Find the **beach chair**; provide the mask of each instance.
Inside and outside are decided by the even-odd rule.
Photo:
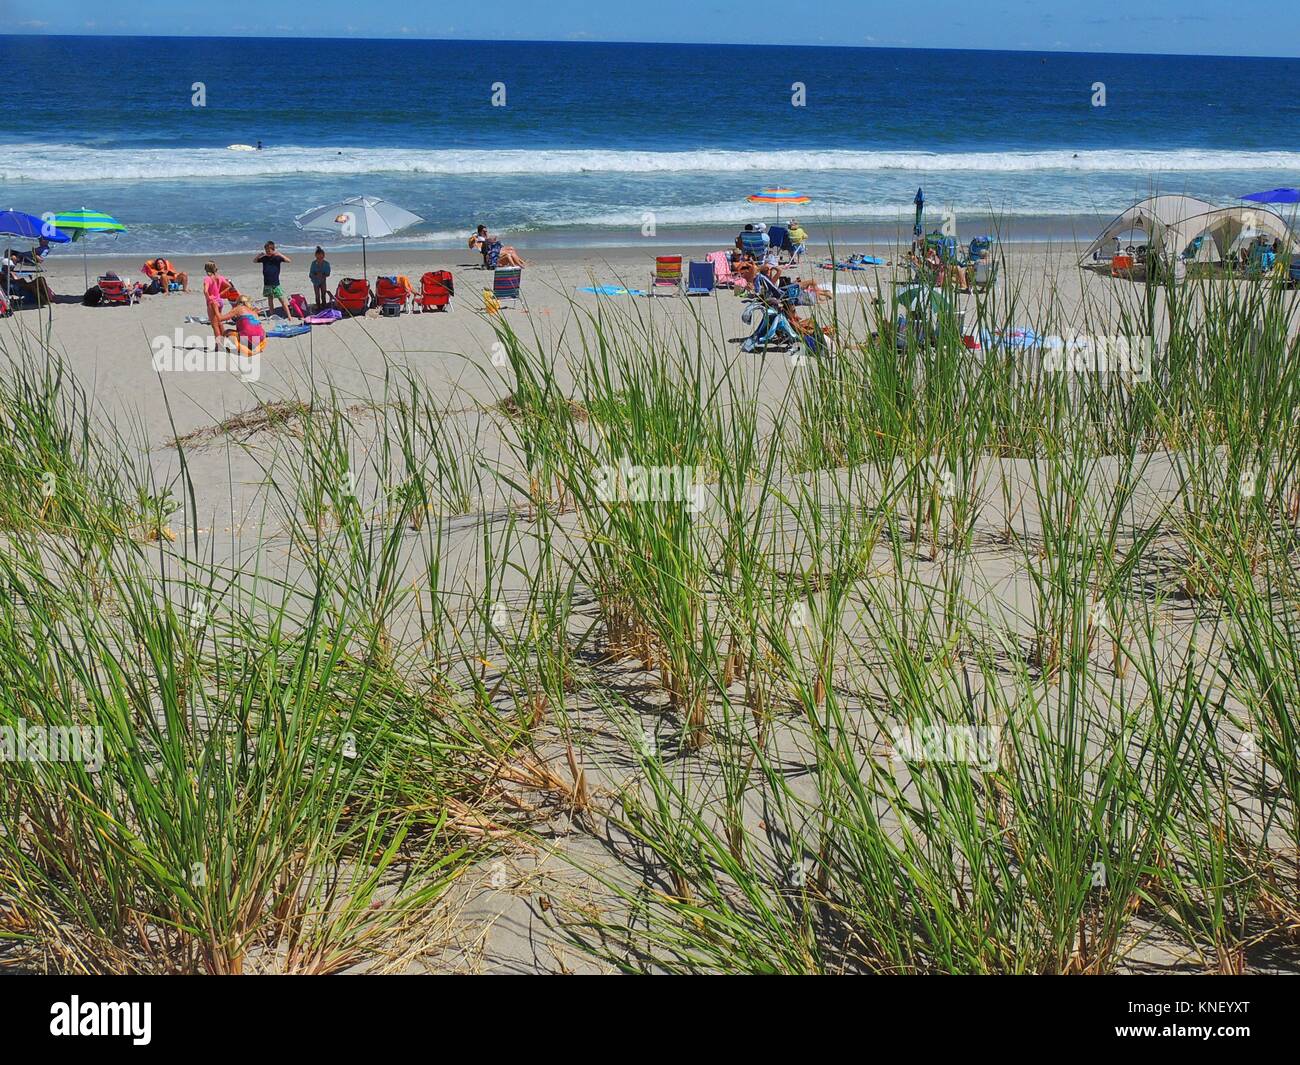
[[[692,260],[689,264],[687,282],[685,294],[689,296],[699,296],[712,294],[715,289],[715,274],[714,265],[711,261],[698,262]]]
[[[451,311],[454,292],[454,279],[450,271],[440,270],[423,273],[421,280],[421,289],[415,300],[414,309],[421,312],[436,311]]]
[[[756,321],[755,330],[741,343],[741,350],[748,353],[756,351],[765,352],[769,349],[787,350],[792,346],[803,342],[803,335],[776,306],[753,303],[748,306],[742,316],[744,322]]]
[[[674,289],[674,294],[680,295],[682,286],[682,256],[656,256],[655,269],[652,275],[650,287],[652,295],[656,294],[655,289],[663,287],[669,287]]]
[[[996,281],[997,273],[997,262],[990,258],[981,258],[969,266],[969,278],[972,288],[983,290],[991,288]]]
[[[494,270],[492,295],[498,302],[509,299],[517,302],[521,299],[522,267],[501,267]]]
[[[406,309],[412,298],[412,294],[398,276],[394,275],[376,277],[374,305],[380,309],[382,313],[392,313],[399,314]],[[396,308],[396,311],[388,312],[387,308]]]
[[[344,278],[337,287],[334,296],[334,305],[348,316],[364,315],[371,302],[371,291],[368,281],[362,279]]]
[[[152,283],[157,283],[161,290],[162,282],[159,272],[154,266],[155,260],[148,260],[142,267],[142,273]],[[163,259],[162,270],[169,274],[173,274],[177,272],[170,260]],[[180,291],[182,287],[179,281],[172,280],[167,285],[168,292]]]
[[[729,253],[722,251],[717,251],[706,255],[706,260],[713,265],[714,271],[715,286],[719,288],[733,288],[740,279],[731,269],[731,261]]]
[[[100,291],[100,305],[131,305],[139,300],[139,293],[134,285],[128,285],[125,281],[115,274],[109,274],[97,278],[97,286]]]
[[[769,247],[768,242],[763,240],[763,235],[757,231],[747,231],[740,233],[741,251],[760,261],[764,258]]]
[[[773,225],[768,228],[768,235],[770,239],[770,247],[778,252],[793,253],[793,247],[789,237],[789,231],[787,227],[778,225]]]

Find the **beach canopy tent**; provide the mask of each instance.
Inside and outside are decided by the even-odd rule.
[[[363,278],[369,280],[366,259],[366,243],[368,239],[385,237],[423,221],[419,216],[380,198],[358,195],[334,203],[316,207],[298,216],[293,220],[299,229],[311,232],[327,232],[343,238],[360,237],[362,242],[363,260]]]
[[[1300,242],[1286,222],[1274,212],[1257,206],[1231,206],[1211,210],[1183,220],[1166,232],[1163,253],[1170,262],[1184,255],[1193,255],[1198,262],[1225,263],[1232,259],[1236,250],[1244,243],[1261,237],[1268,242],[1278,241],[1283,255],[1288,257],[1300,251]]]
[[[1189,219],[1214,211],[1214,205],[1198,198],[1180,195],[1156,195],[1138,202],[1115,218],[1088,247],[1080,258],[1080,265],[1088,265],[1094,260],[1095,254],[1106,250],[1113,241],[1134,232],[1146,234],[1149,253],[1165,255],[1166,237],[1173,229]]]

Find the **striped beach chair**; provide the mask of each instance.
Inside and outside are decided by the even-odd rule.
[[[518,267],[497,268],[494,272],[492,294],[498,301],[513,300],[517,303],[521,297],[522,268]]]
[[[669,287],[673,289],[675,295],[680,295],[682,288],[682,256],[662,256],[656,257],[655,270],[651,278],[651,295],[657,294],[656,290],[661,287]]]

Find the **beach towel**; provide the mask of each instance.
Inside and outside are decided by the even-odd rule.
[[[1060,339],[1041,335],[1029,328],[1015,328],[995,333],[981,330],[980,341],[985,348],[998,347],[1010,350],[1027,350],[1035,347],[1048,346],[1055,346],[1052,341],[1060,341]]]
[[[266,331],[266,336],[276,338],[287,338],[307,333],[311,331],[311,325],[304,322],[301,324],[294,324],[286,323],[277,325]]]
[[[304,319],[305,323],[312,325],[322,325],[331,324],[339,320],[343,317],[343,313],[337,309],[333,308],[328,308]]]
[[[620,296],[624,295],[633,296],[643,296],[647,294],[642,290],[629,289],[618,285],[607,284],[595,286],[578,287],[576,291],[599,295]]]
[[[835,262],[824,261],[817,264],[818,268],[826,270],[855,271],[868,270],[875,266],[888,265],[887,261],[877,256],[855,256],[848,260]]]

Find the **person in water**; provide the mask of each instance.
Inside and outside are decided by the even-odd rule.
[[[256,311],[247,298],[241,295],[237,297],[230,310],[218,316],[218,320],[223,323],[230,323],[231,328],[224,330],[224,335],[233,339],[240,353],[250,356],[261,351],[265,344],[266,336],[264,327]]]

